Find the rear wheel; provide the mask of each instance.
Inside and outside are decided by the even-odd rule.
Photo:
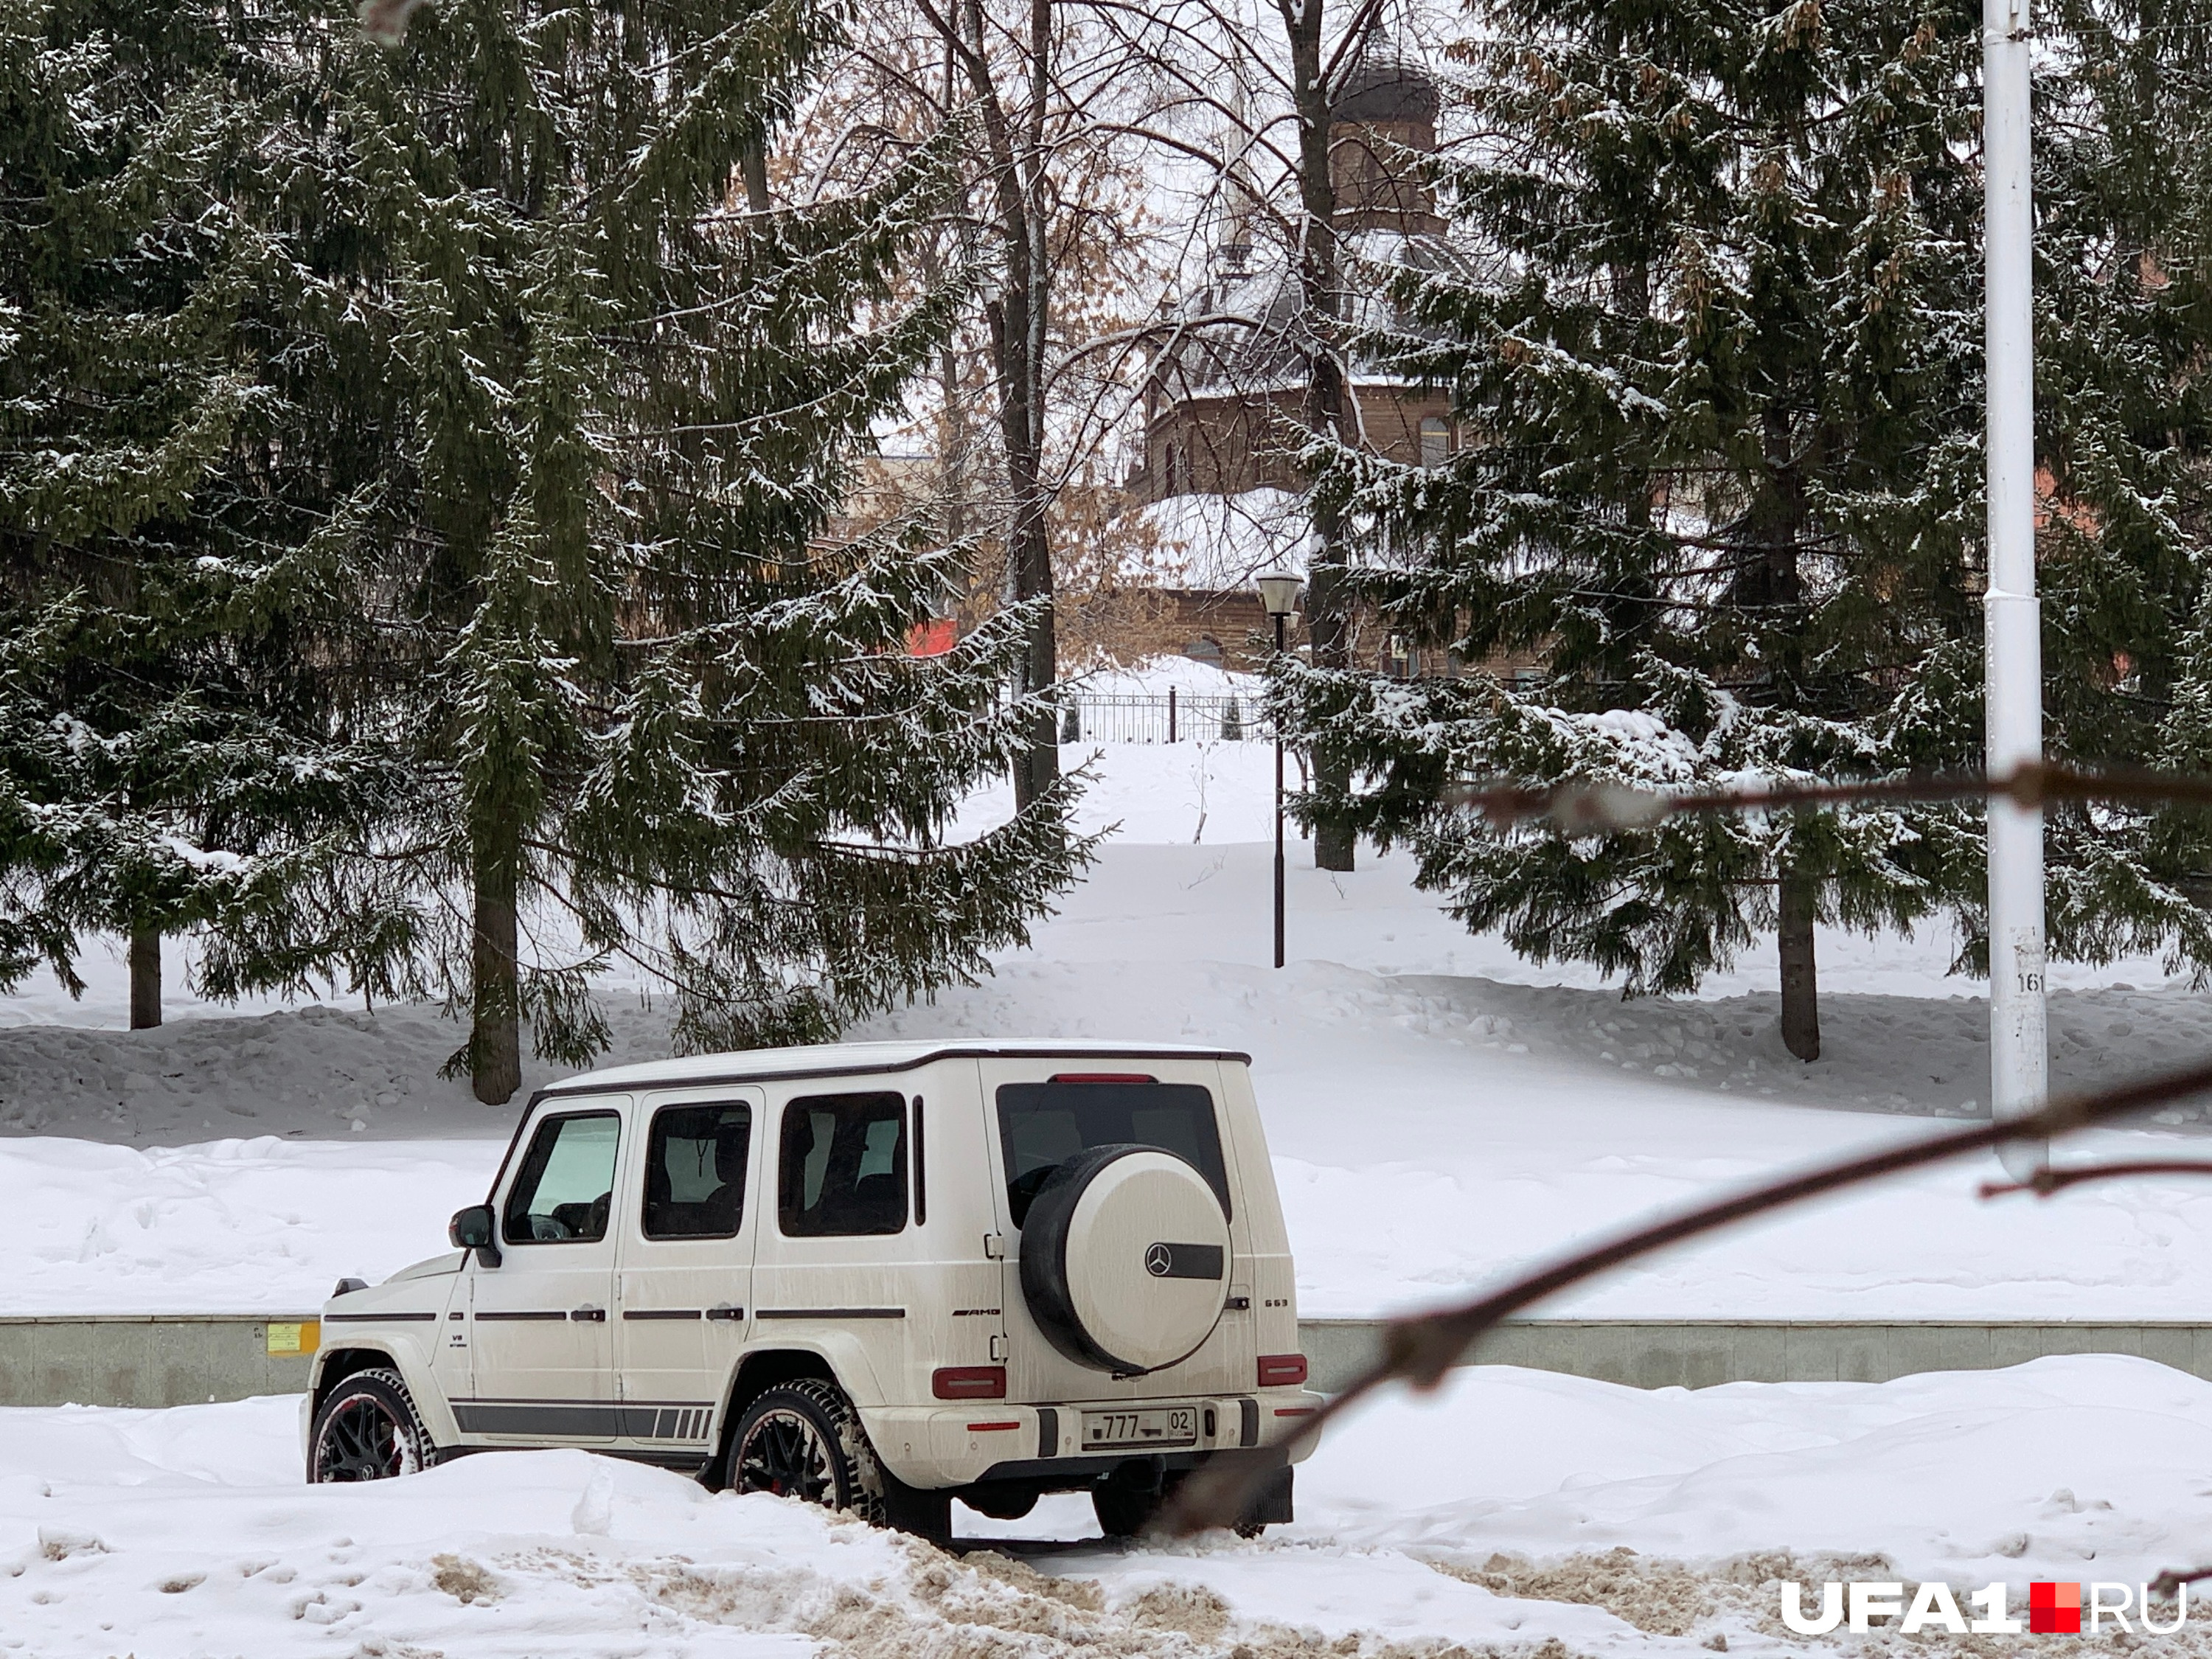
[[[1172,1498],[1183,1476],[1179,1473],[1158,1472],[1139,1462],[1125,1467],[1091,1488],[1093,1509],[1102,1531],[1109,1539],[1137,1538],[1153,1529],[1163,1509]]]
[[[307,1479],[315,1484],[382,1480],[418,1472],[435,1462],[436,1451],[402,1377],[394,1370],[380,1368],[352,1373],[331,1389],[316,1414],[310,1437]]]
[[[1110,1539],[1136,1539],[1158,1529],[1161,1516],[1188,1475],[1182,1472],[1161,1471],[1156,1474],[1141,1462],[1125,1467],[1091,1488],[1093,1509],[1103,1533]],[[1244,1539],[1258,1538],[1270,1521],[1289,1519],[1287,1507],[1275,1514],[1270,1496],[1263,1496],[1255,1505],[1259,1518],[1252,1512],[1234,1525],[1235,1533]]]
[[[731,1459],[732,1486],[739,1492],[767,1492],[848,1511],[876,1524],[886,1524],[886,1479],[851,1402],[835,1386],[815,1379],[801,1379],[768,1389],[749,1405],[737,1427]]]

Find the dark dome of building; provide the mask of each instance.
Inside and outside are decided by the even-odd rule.
[[[1440,99],[1435,83],[1422,69],[1395,58],[1364,57],[1350,70],[1335,106],[1334,118],[1340,121],[1374,123],[1400,122],[1433,123],[1438,112]]]

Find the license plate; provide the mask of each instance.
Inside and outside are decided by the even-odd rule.
[[[1194,1406],[1118,1412],[1085,1413],[1083,1417],[1085,1449],[1133,1446],[1164,1447],[1195,1445],[1198,1437],[1198,1411]]]

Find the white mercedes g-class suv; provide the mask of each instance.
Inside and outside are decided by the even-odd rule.
[[[307,1477],[318,1482],[404,1474],[457,1454],[506,1448],[583,1447],[696,1472],[710,1486],[793,1495],[932,1535],[946,1534],[953,1497],[988,1516],[1018,1519],[1046,1492],[1087,1491],[1109,1536],[1140,1532],[1187,1472],[1210,1460],[1255,1460],[1262,1466],[1245,1529],[1291,1518],[1291,1469],[1281,1443],[1321,1402],[1305,1389],[1287,1236],[1244,1055],[1212,1049],[1055,1042],[973,1041],[854,1044],[693,1057],[586,1073],[539,1091],[527,1107],[486,1201],[453,1218],[453,1250],[368,1287],[348,1279],[326,1306],[304,1417]]]

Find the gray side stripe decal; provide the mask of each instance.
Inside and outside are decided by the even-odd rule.
[[[698,1441],[707,1437],[713,1414],[713,1407],[697,1402],[665,1405],[526,1401],[453,1401],[456,1421],[465,1432],[522,1435],[574,1438],[592,1437]]]

